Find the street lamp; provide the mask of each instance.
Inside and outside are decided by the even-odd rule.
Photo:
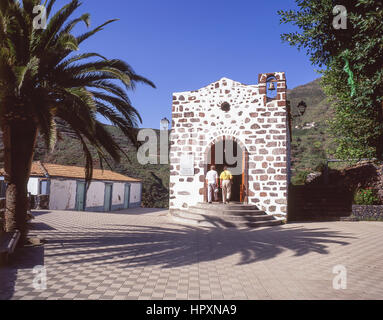
[[[302,117],[305,113],[307,108],[307,104],[303,101],[302,101],[298,104],[297,108],[299,112],[299,115],[293,116],[296,117]]]

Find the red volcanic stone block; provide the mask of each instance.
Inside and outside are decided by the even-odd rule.
[[[279,168],[286,168],[286,163],[282,162],[278,162],[280,163],[276,163],[275,162],[274,167]]]
[[[270,123],[277,123],[278,121],[278,119],[274,118],[270,118],[272,119],[268,119],[267,122]]]
[[[286,107],[286,101],[278,101],[278,106],[281,107]]]
[[[193,101],[196,100],[196,97],[192,96],[188,98],[189,101]]]
[[[272,147],[277,147],[278,146],[277,142],[270,142],[268,143],[267,143],[266,147],[269,147],[267,148]]]
[[[259,94],[262,94],[260,95],[265,94],[267,93],[266,87],[260,87],[259,90]]]
[[[185,112],[184,115],[184,117],[188,118],[193,117],[194,117],[194,112]]]
[[[286,148],[276,148],[278,149],[274,149],[272,152],[273,155],[282,155],[286,153]]]
[[[260,197],[267,197],[267,193],[263,192],[261,192],[260,195]]]
[[[262,175],[260,178],[261,181],[268,181],[269,180],[269,176],[267,175]]]
[[[253,124],[251,127],[251,129],[255,130],[260,129],[260,126],[257,124]]]
[[[276,172],[276,170],[272,168],[269,168],[267,171],[268,174],[275,174]]]
[[[286,180],[287,178],[287,176],[285,175],[276,175],[275,178],[275,180],[280,181]]]
[[[185,97],[181,95],[179,98],[180,101],[185,101]]]
[[[250,116],[253,118],[255,118],[259,116],[259,114],[257,113],[250,113]]]
[[[261,189],[260,184],[258,183],[254,183],[253,188],[255,189],[253,190],[260,191]]]
[[[254,161],[263,161],[264,159],[264,157],[262,156],[256,156],[255,158],[254,156]]]
[[[266,143],[265,139],[256,139],[255,142],[257,144],[266,144]]]
[[[253,170],[252,173],[255,174],[259,174],[257,175],[261,174],[265,174],[265,170],[257,169],[258,170]]]
[[[259,153],[265,155],[269,154],[269,151],[266,149],[261,149],[260,148]]]

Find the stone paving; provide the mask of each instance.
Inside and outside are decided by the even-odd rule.
[[[42,247],[19,249],[8,266],[0,268],[0,299],[81,299],[134,299],[157,300],[192,299],[237,300],[250,299],[383,299],[383,222],[356,222],[298,223],[252,230],[248,229],[207,229],[175,224],[167,215],[167,211],[138,209],[123,213],[45,212],[36,213],[32,234],[42,236],[48,242]],[[333,290],[333,267],[340,264],[347,268],[347,290]],[[34,275],[33,268],[39,265],[44,266],[47,274],[47,290],[36,290],[33,285]]]

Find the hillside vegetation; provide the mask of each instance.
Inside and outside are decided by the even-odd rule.
[[[294,118],[293,129],[292,158],[293,183],[301,183],[308,172],[318,170],[330,153],[331,143],[326,130],[326,122],[331,116],[331,109],[321,88],[318,79],[307,84],[288,91],[288,98],[291,102],[292,114],[298,114],[296,107],[300,101],[305,101],[308,107],[305,115],[301,118]],[[136,178],[143,179],[143,206],[148,207],[164,208],[168,207],[169,185],[169,165],[142,165],[138,163],[136,150],[127,138],[116,127],[106,126],[129,157],[122,157],[121,164],[110,163],[112,170]],[[82,153],[82,148],[78,140],[65,130],[61,131],[59,140],[52,154],[45,149],[43,142],[39,140],[35,155],[35,160],[52,163],[83,166],[85,162]],[[96,154],[93,149],[95,168],[100,167]],[[158,138],[159,144],[159,131],[156,131]],[[0,157],[0,166],[3,163]],[[103,166],[108,169],[107,165]]]
[[[307,105],[307,110],[303,117],[294,117],[293,125],[292,158],[293,183],[301,183],[307,173],[314,171],[319,171],[327,158],[331,158],[334,147],[332,140],[327,131],[328,126],[327,122],[332,116],[332,109],[320,85],[320,78],[305,85],[300,86],[288,91],[287,97],[291,104],[292,108],[292,115],[298,115],[297,106],[303,100]]]

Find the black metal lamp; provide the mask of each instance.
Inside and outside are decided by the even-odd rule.
[[[303,101],[302,101],[298,104],[297,108],[299,112],[299,116],[303,117],[302,116],[305,114],[307,108],[307,104]]]

